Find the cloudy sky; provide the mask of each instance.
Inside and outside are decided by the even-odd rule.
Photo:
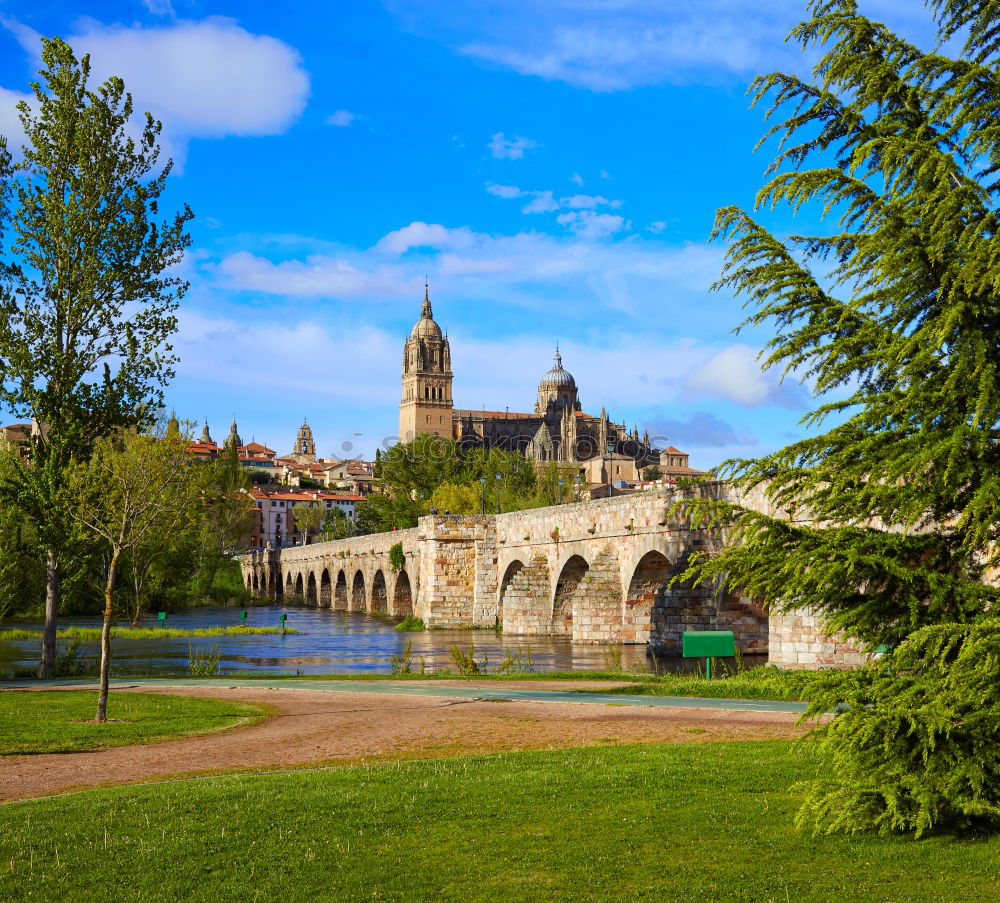
[[[397,429],[402,341],[418,315],[427,276],[437,320],[451,334],[457,406],[531,410],[538,378],[548,369],[557,340],[588,412],[607,411],[690,452],[693,466],[707,467],[733,455],[762,453],[795,438],[809,399],[802,387],[760,370],[755,357],[767,333],[731,331],[741,320],[740,300],[707,290],[720,269],[724,247],[707,241],[716,207],[752,204],[771,153],[752,149],[762,133],[762,110],[750,110],[744,92],[751,76],[777,68],[804,72],[810,62],[783,38],[803,14],[804,0],[352,0],[286,3],[225,0],[0,0],[0,132],[16,145],[20,133],[13,106],[25,93],[39,64],[39,35],[61,35],[80,53],[90,52],[96,76],[122,75],[137,104],[164,122],[165,143],[177,166],[168,201],[192,205],[194,246],[184,268],[192,286],[180,316],[180,367],[167,399],[183,418],[208,421],[220,441],[235,415],[242,433],[286,453],[304,416],[309,418],[322,456],[368,455]],[[862,9],[920,41],[931,32],[918,0],[862,0]],[[760,217],[779,234],[816,228],[814,214],[774,212]]]

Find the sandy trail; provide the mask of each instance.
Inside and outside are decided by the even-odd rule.
[[[128,746],[86,752],[0,757],[0,800],[22,799],[105,785],[149,781],[172,776],[224,771],[262,771],[308,765],[423,758],[504,751],[629,743],[661,743],[790,738],[803,734],[795,714],[544,702],[495,702],[436,697],[391,696],[349,692],[337,693],[303,690],[189,687],[185,688],[147,688],[138,691],[229,699],[269,705],[275,714],[261,724],[145,746]]]

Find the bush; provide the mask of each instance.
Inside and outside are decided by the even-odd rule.
[[[399,542],[390,547],[388,558],[391,572],[396,573],[403,569],[406,561],[402,543]]]
[[[933,828],[960,831],[1000,824],[1000,619],[985,619],[975,623],[930,625],[912,633],[893,653],[849,675],[820,676],[811,686],[810,706],[804,717],[818,717],[830,711],[840,713],[816,731],[831,756],[831,776],[812,781],[796,821],[799,827],[812,827],[814,833],[903,832],[920,836]]]
[[[400,623],[395,626],[395,630],[401,632],[420,632],[426,630],[426,626],[422,619],[413,615],[407,615]]]

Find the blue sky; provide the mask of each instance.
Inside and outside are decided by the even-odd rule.
[[[180,314],[178,373],[167,400],[185,419],[208,419],[218,441],[235,415],[242,435],[287,453],[303,417],[309,418],[322,456],[368,455],[397,429],[402,342],[419,313],[426,274],[437,320],[451,335],[457,406],[529,410],[557,340],[588,412],[607,411],[690,452],[692,466],[706,468],[730,456],[765,453],[797,436],[809,400],[802,387],[761,371],[754,357],[768,334],[730,331],[741,321],[740,300],[706,290],[719,273],[724,247],[707,241],[716,207],[752,204],[771,154],[752,149],[763,131],[761,109],[750,110],[744,92],[751,76],[777,68],[804,72],[809,62],[783,38],[804,13],[801,0],[412,0],[273,3],[256,0],[103,0],[99,3],[0,1],[0,133],[18,143],[14,106],[38,69],[38,35],[59,35],[91,56],[95,75],[121,74],[137,103],[163,120],[166,149],[177,163],[167,200],[194,208],[193,249],[183,267],[192,287]],[[862,9],[918,40],[929,40],[928,20],[917,0],[862,0]],[[778,234],[816,228],[814,214],[777,212],[760,216]]]

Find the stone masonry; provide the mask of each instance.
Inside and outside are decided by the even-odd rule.
[[[663,490],[491,516],[434,515],[422,518],[414,529],[249,554],[241,560],[245,583],[252,594],[277,600],[299,596],[309,604],[419,616],[430,626],[501,626],[505,633],[516,636],[567,635],[577,642],[647,644],[655,650],[678,655],[684,630],[732,629],[743,653],[770,653],[770,661],[784,667],[852,666],[862,660],[860,651],[842,640],[825,637],[815,615],[771,616],[754,600],[718,593],[711,587],[690,587],[669,582],[684,569],[687,556],[721,540],[671,512],[682,490]],[[398,543],[406,563],[396,572],[389,563],[390,550]],[[697,491],[717,493],[726,491],[720,484],[707,484]]]

